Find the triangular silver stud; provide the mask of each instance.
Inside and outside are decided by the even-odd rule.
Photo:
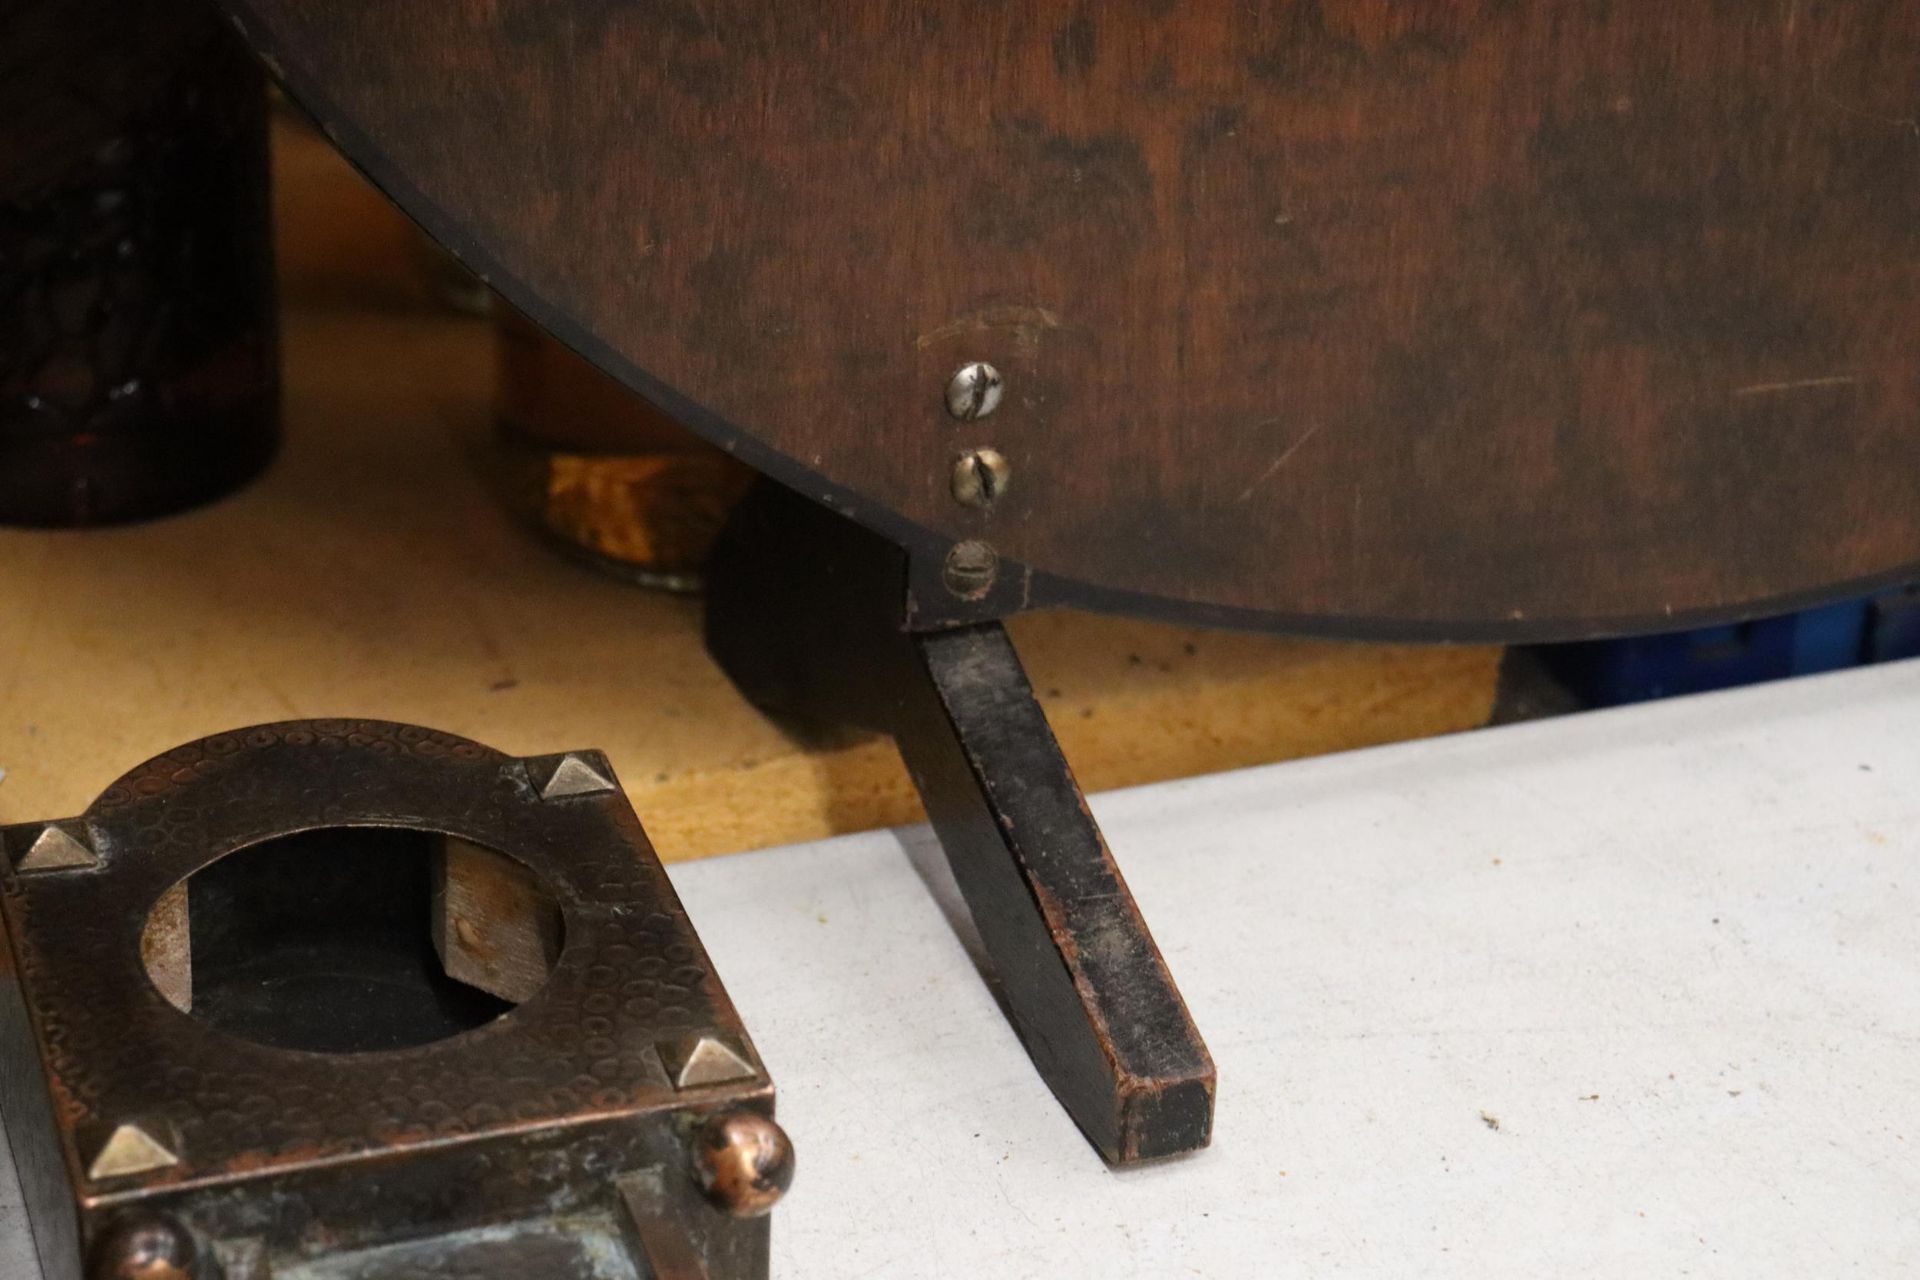
[[[585,756],[577,753],[569,753],[560,760],[540,788],[541,798],[547,800],[612,791],[616,787],[611,778]]]
[[[721,1084],[754,1076],[756,1070],[739,1053],[717,1038],[703,1035],[684,1038],[659,1045],[661,1057],[674,1088],[682,1090],[701,1086]]]
[[[127,1123],[116,1128],[89,1167],[88,1177],[95,1181],[131,1176],[177,1165],[180,1158],[137,1124]]]
[[[59,826],[48,824],[34,841],[18,865],[17,871],[24,873],[91,867],[98,865],[99,860],[96,854],[78,839]]]

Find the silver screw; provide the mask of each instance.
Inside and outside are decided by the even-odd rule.
[[[955,373],[946,390],[946,404],[950,414],[960,421],[975,421],[991,415],[1000,405],[1004,391],[1004,381],[999,371],[991,364],[976,361],[965,366]]]
[[[988,594],[994,584],[998,569],[998,555],[991,546],[981,541],[970,540],[956,544],[947,555],[943,571],[943,582],[954,595],[967,600],[978,600]]]
[[[951,476],[951,492],[956,501],[968,507],[983,508],[991,506],[1004,492],[1010,482],[1010,467],[1003,455],[991,448],[967,450],[955,460]]]

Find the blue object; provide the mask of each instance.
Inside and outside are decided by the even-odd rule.
[[[1920,583],[1875,596],[1741,624],[1622,640],[1545,646],[1539,650],[1554,674],[1578,696],[1595,706],[1621,705],[1911,657],[1920,656]]]

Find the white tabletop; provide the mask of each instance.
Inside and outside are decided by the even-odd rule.
[[[1044,1090],[950,925],[955,895],[925,830],[876,834],[675,868],[674,877],[781,1090],[781,1116],[800,1150],[799,1181],[775,1217],[775,1277],[1260,1277],[1352,1275],[1891,1276],[1920,1268],[1920,663],[1552,721],[1101,796],[1094,805],[1214,1054],[1221,1074],[1215,1145],[1204,1155],[1121,1175],[1106,1170]],[[20,1251],[0,1275],[32,1274]]]

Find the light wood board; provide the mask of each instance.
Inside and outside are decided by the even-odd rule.
[[[177,743],[248,723],[308,716],[364,716],[425,723],[522,754],[596,745],[609,753],[663,855],[676,860],[912,821],[919,811],[891,745],[878,739],[824,752],[807,752],[742,700],[703,652],[698,602],[627,587],[558,556],[503,514],[486,484],[492,366],[490,326],[431,308],[404,225],[314,138],[283,130],[279,176],[286,292],[286,451],[263,481],[214,507],[142,527],[81,533],[0,532],[0,822],[75,813],[124,770]],[[1310,643],[1084,616],[1018,618],[1012,629],[1073,765],[1090,791],[1470,728],[1487,719],[1499,651]]]

